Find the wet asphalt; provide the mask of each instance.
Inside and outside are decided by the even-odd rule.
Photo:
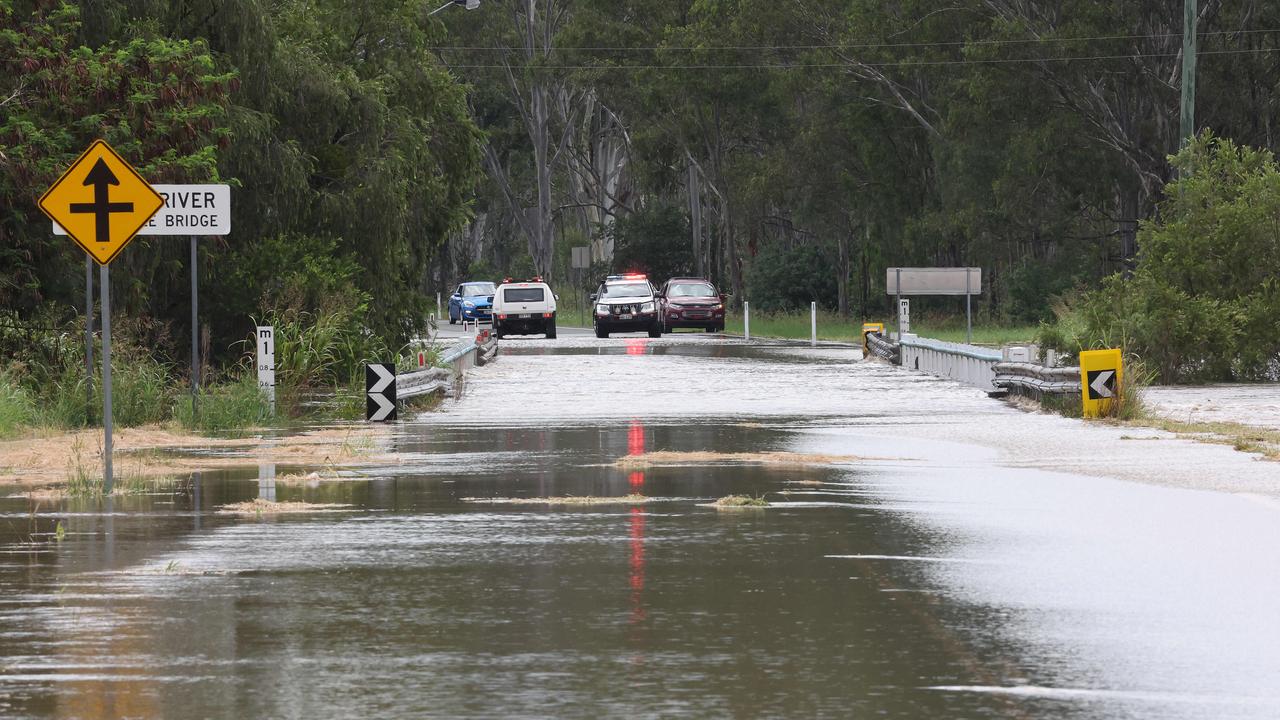
[[[263,493],[256,468],[199,474],[177,492],[38,506],[0,487],[0,645],[0,716],[22,718],[193,717],[512,717],[1267,718],[1280,717],[1280,504],[1274,466],[1233,450],[1133,428],[1101,427],[1015,409],[976,390],[861,359],[853,348],[738,340],[711,335],[593,337],[564,331],[556,341],[519,337],[503,341],[498,362],[473,371],[461,399],[393,426],[396,465],[368,468],[338,481],[274,487],[277,499],[346,504],[340,511],[260,518],[218,515],[217,507]],[[651,502],[583,507],[502,503],[494,499],[632,494]],[[825,464],[746,462],[733,453],[825,455]],[[705,506],[730,493],[765,498],[770,508],[728,511]],[[650,467],[625,459],[653,452],[723,454]]]

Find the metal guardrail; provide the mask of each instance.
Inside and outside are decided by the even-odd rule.
[[[959,381],[981,389],[1012,392],[1037,398],[1048,394],[1069,395],[1081,392],[1080,367],[1051,367],[1028,362],[1005,361],[1006,353],[1012,350],[1023,350],[1022,356],[1027,357],[1027,348],[1007,348],[1004,352],[968,345],[947,342],[905,334],[898,343],[879,333],[867,333],[867,347],[873,355],[914,370]]]
[[[451,364],[455,364],[469,354],[475,352],[477,347],[473,339],[465,339],[456,344],[442,355],[441,362]]]
[[[879,333],[871,332],[866,335],[867,346],[873,355],[889,361],[894,364],[899,364],[899,344],[887,338]]]
[[[401,399],[419,396],[443,390],[447,390],[450,385],[451,371],[444,368],[429,368],[425,370],[398,375],[396,379],[396,389],[397,397]]]
[[[1001,352],[957,343],[953,343],[910,335],[904,335],[899,344],[903,346],[937,351],[951,355],[982,361],[999,362],[1004,358]]]
[[[1013,362],[1001,362],[994,365],[995,377],[992,383],[998,388],[1035,396],[1047,394],[1076,394],[1081,392],[1081,372],[1079,367],[1047,367],[1031,363]]]

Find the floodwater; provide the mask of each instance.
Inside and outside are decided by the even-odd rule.
[[[263,484],[256,468],[198,476],[174,493],[36,506],[23,497],[0,498],[0,716],[13,718],[502,717],[1275,718],[1280,710],[1280,503],[1270,496],[1186,489],[1034,467],[1018,449],[1033,444],[1069,459],[1061,435],[1136,449],[1143,457],[1116,471],[1142,473],[1173,458],[1219,457],[1224,448],[1087,432],[1075,421],[1024,414],[970,389],[858,360],[856,350],[745,343],[712,337],[682,335],[655,341],[638,338],[504,341],[501,360],[475,372],[461,401],[396,426],[400,464],[317,486]],[[751,465],[733,461],[681,466],[619,466],[618,459],[656,451],[785,452],[861,455],[833,466]],[[223,504],[274,493],[277,499],[349,504],[345,511],[258,518],[215,514]],[[467,498],[631,495],[652,497],[652,503],[581,507],[476,503]],[[770,508],[726,511],[703,506],[727,493],[765,497]]]

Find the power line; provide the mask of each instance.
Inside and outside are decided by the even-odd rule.
[[[858,63],[862,66],[877,68],[908,67],[930,67],[964,65],[998,65],[1030,63],[1084,62],[1114,60],[1128,60],[1178,57],[1179,53],[1138,53],[1107,55],[947,60],[910,60]],[[701,70],[761,69],[777,70],[828,69],[847,68],[854,63],[843,62],[839,63],[737,63],[715,64],[680,64],[674,65],[646,64],[640,65],[574,64],[527,65],[524,69],[563,70]],[[1209,51],[1200,51],[1197,55],[1235,55],[1280,52],[1279,48],[1237,49]],[[448,64],[451,69],[504,69],[509,65],[497,64]]]
[[[980,39],[960,41],[947,41],[900,43],[863,42],[807,45],[711,46],[565,46],[551,48],[551,52],[575,52],[582,51],[605,52],[621,52],[700,51],[705,52],[728,51],[766,51],[844,49],[874,49],[972,46],[977,45],[1015,45],[1157,39],[1182,38],[1182,33],[1160,33],[1140,35],[1111,35],[1082,37],[1003,39]],[[1271,34],[1280,32],[1278,28],[1271,29],[1207,31],[1198,34],[1199,38],[1232,35]],[[519,49],[494,46],[439,46],[438,51],[484,51],[507,52]]]

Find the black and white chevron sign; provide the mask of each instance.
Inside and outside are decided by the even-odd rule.
[[[397,394],[395,365],[391,363],[368,363],[366,367],[366,420],[375,422],[392,421],[397,419],[396,406]]]

